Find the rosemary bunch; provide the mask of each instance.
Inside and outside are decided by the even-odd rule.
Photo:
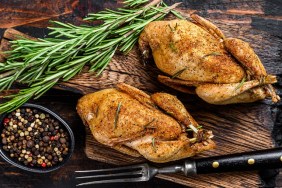
[[[14,82],[25,84],[29,87],[20,91],[20,92],[14,95],[5,96],[11,99],[5,103],[0,104],[0,113],[11,111],[17,108],[30,99],[39,97],[60,81],[66,81],[70,79],[81,71],[85,65],[89,65],[89,71],[96,71],[98,76],[109,63],[117,50],[126,53],[130,51],[138,40],[139,35],[147,24],[155,20],[161,19],[170,12],[174,13],[178,17],[182,17],[173,9],[179,4],[175,4],[169,7],[160,0],[155,0],[149,3],[148,0],[126,0],[124,3],[124,8],[120,8],[116,10],[106,10],[93,14],[89,14],[85,20],[92,21],[100,20],[104,22],[100,25],[94,26],[77,26],[60,22],[54,21],[54,27],[48,27],[51,31],[47,38],[35,40],[23,39],[12,41],[12,50],[8,52],[9,56],[5,63],[0,63],[0,91],[9,89]]]

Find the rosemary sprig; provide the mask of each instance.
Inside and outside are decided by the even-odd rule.
[[[13,98],[0,106],[0,113],[14,110],[27,101],[32,98],[38,98],[47,91],[59,81],[66,81],[70,79],[81,71],[86,64],[90,67],[89,71],[96,71],[98,76],[102,72],[109,63],[117,50],[126,53],[130,51],[138,40],[139,35],[147,24],[155,20],[160,20],[167,14],[171,12],[178,17],[182,17],[179,13],[172,10],[180,3],[168,6],[160,0],[155,0],[149,3],[149,0],[124,0],[124,8],[120,8],[116,10],[106,10],[93,14],[89,14],[85,20],[91,21],[102,20],[103,24],[95,26],[76,26],[71,24],[53,21],[54,27],[48,27],[51,31],[47,38],[35,40],[23,39],[12,41],[12,50],[6,53],[10,55],[5,63],[0,63],[0,91],[7,89],[15,82],[27,84],[28,88],[21,90],[17,95],[11,95],[5,98]]]
[[[118,120],[119,118],[119,114],[121,107],[122,103],[120,101],[119,104],[118,104],[115,116],[114,123],[114,129],[118,128],[117,127]]]
[[[187,67],[184,68],[178,71],[173,75],[170,77],[173,79],[179,76],[186,70],[187,70]]]

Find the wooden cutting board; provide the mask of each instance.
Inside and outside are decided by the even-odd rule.
[[[141,58],[137,47],[126,56],[122,55],[116,55],[113,60],[101,76],[97,77],[86,72],[79,75],[74,79],[60,85],[59,86],[63,88],[84,94],[111,87],[115,87],[115,83],[124,82],[150,93],[161,91],[168,92],[176,95],[184,103],[188,110],[197,121],[206,128],[212,130],[215,136],[214,139],[217,145],[215,150],[204,153],[196,157],[202,157],[219,155],[263,149],[274,147],[274,144],[271,135],[274,123],[271,110],[272,108],[270,101],[265,101],[249,104],[239,104],[223,106],[218,106],[207,104],[195,96],[178,93],[168,88],[157,82],[157,75],[161,73],[155,66],[153,62],[144,63]],[[240,38],[251,43],[255,50],[261,58],[268,72],[273,74],[281,72],[281,65],[278,65],[275,55],[271,56],[268,54],[277,54],[279,51],[272,42],[275,41],[276,35],[272,36],[261,30],[258,33],[258,28],[252,26],[253,22],[249,16],[243,16],[238,20],[234,20],[227,15],[220,17],[213,13],[211,20],[222,29],[227,36]],[[192,187],[257,187],[261,185],[261,182],[257,172],[236,172],[232,173],[205,175],[201,175],[193,177],[186,177],[181,174],[167,175],[158,175],[157,177]],[[86,127],[86,132],[87,136],[85,150],[86,155],[91,159],[117,165],[125,165],[134,164],[146,161],[144,158],[136,158],[122,154],[98,143],[94,140],[88,127]],[[189,13],[194,11],[193,10],[183,12]]]
[[[271,138],[271,134],[273,123],[271,115],[271,110],[269,105],[262,103],[227,105],[229,106],[216,106],[205,103],[195,96],[181,94],[167,88],[157,82],[156,78],[159,72],[153,63],[145,63],[141,62],[137,47],[128,56],[116,55],[108,67],[100,77],[96,77],[88,73],[82,73],[72,80],[65,83],[61,83],[60,87],[85,94],[105,88],[114,87],[117,82],[124,82],[151,93],[158,91],[163,91],[175,94],[184,103],[188,110],[197,121],[206,128],[213,131],[215,136],[214,139],[217,145],[215,150],[204,153],[196,157],[212,156],[270,148],[274,146]],[[237,172],[233,173],[206,175],[201,175],[193,177],[186,177],[181,174],[167,175],[158,175],[159,178],[165,179],[193,187],[257,187],[261,183],[257,172]],[[91,159],[117,165],[126,165],[139,163],[147,161],[143,158],[136,158],[126,155],[102,145],[95,141],[88,127],[86,127],[86,142],[85,151],[87,156]]]
[[[184,103],[188,110],[197,121],[206,128],[212,130],[215,136],[214,139],[217,145],[215,150],[206,152],[196,157],[204,157],[270,148],[274,147],[271,135],[274,123],[272,115],[272,107],[267,100],[260,102],[249,104],[240,104],[224,106],[218,106],[207,104],[195,96],[187,95],[177,92],[164,86],[157,82],[157,75],[161,73],[152,62],[143,63],[140,57],[137,47],[126,56],[117,54],[113,60],[103,73],[98,77],[85,71],[68,82],[61,83],[56,87],[58,88],[84,94],[115,86],[119,82],[124,82],[150,93],[162,91],[174,94]],[[201,13],[211,20],[222,29],[227,36],[237,37],[250,42],[262,60],[269,73],[276,74],[282,71],[281,61],[278,56],[280,47],[281,39],[275,35],[276,30],[275,23],[271,30],[261,23],[271,23],[271,17],[267,18],[261,17],[261,7],[255,4],[247,6],[247,10],[237,9],[221,9],[218,13],[217,8],[212,8],[201,12],[202,8],[194,6]],[[158,175],[157,177],[192,187],[258,187],[261,182],[257,172],[236,172],[232,173],[192,176],[194,177],[186,177],[181,174],[165,175]],[[85,154],[91,159],[117,165],[125,165],[138,163],[146,161],[144,158],[136,158],[122,154],[96,142],[90,132],[89,128],[85,126],[86,132]],[[195,11],[195,9],[191,9],[185,13],[190,13]],[[259,19],[266,19],[262,22],[259,22]],[[248,8],[254,8],[250,11]]]

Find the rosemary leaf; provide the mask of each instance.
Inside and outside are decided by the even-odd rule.
[[[174,29],[170,26],[172,25],[168,24],[169,28],[170,28],[171,32],[174,32]]]
[[[168,25],[169,27],[172,32],[175,32],[177,30],[178,24],[176,23],[173,29],[169,23]]]
[[[99,110],[99,106],[98,105],[95,112],[95,116],[98,117]]]
[[[118,128],[117,127],[118,120],[119,116],[120,109],[122,104],[120,101],[117,107],[114,121],[114,129]]]
[[[182,19],[184,20],[185,18],[181,15],[182,14],[176,11],[172,10],[171,13],[173,13],[177,18]]]
[[[177,52],[177,48],[176,48],[174,43],[172,41],[171,43],[170,41],[169,46],[172,50],[172,51],[176,53]]]
[[[157,127],[151,126],[150,126],[155,120],[154,118],[153,120],[143,126],[145,130],[146,129],[154,129]]]
[[[173,79],[181,75],[187,68],[187,67],[184,68],[178,71],[173,75],[170,77]]]
[[[152,146],[155,151],[156,151],[155,140],[154,136],[152,139]]]
[[[197,140],[197,138],[192,138],[188,140],[192,143],[195,143]]]
[[[203,59],[209,56],[221,56],[222,54],[218,52],[212,52],[212,53],[205,55],[202,57]]]
[[[242,87],[246,80],[246,78],[245,76],[237,86],[236,85],[235,91]]]

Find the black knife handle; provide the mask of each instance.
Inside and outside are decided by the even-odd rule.
[[[197,174],[214,173],[226,172],[235,171],[258,170],[262,169],[281,168],[282,166],[282,148],[275,148],[273,149],[268,149],[264,150],[233,154],[229,155],[220,156],[197,159],[196,159],[194,164],[197,172]]]

